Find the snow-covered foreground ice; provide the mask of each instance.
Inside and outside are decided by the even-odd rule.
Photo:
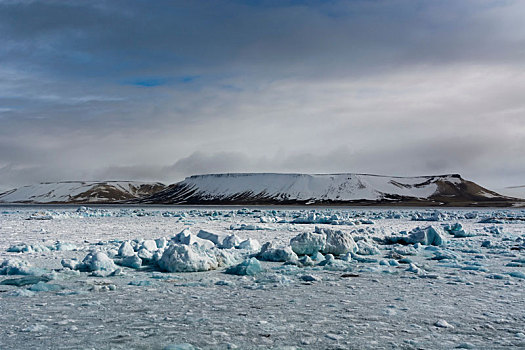
[[[525,210],[330,209],[224,208],[184,208],[162,207],[130,208],[16,207],[0,206],[0,311],[3,317],[0,332],[0,349],[86,348],[101,349],[364,349],[369,348],[438,349],[467,348],[472,349],[525,348]]]

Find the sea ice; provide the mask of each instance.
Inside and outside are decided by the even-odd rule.
[[[120,260],[119,260],[114,261],[119,265],[135,269],[139,269],[142,265],[142,261],[140,257],[135,254],[131,256],[128,256]]]
[[[31,253],[32,252],[49,252],[51,249],[48,247],[43,245],[37,244],[33,245],[23,244],[18,244],[20,245],[16,245],[10,246],[7,250],[7,252],[15,252],[20,253],[27,252]]]
[[[416,274],[420,274],[422,271],[421,269],[414,264],[412,263],[410,263],[408,268],[404,271],[411,272]]]
[[[118,255],[122,257],[127,257],[135,255],[135,252],[130,242],[128,241],[126,241],[121,244],[121,245],[118,252]]]
[[[509,275],[513,277],[521,279],[525,279],[525,273],[521,271],[512,271],[514,272],[510,272]]]
[[[144,264],[148,264],[153,260],[154,252],[156,252],[156,250],[153,252],[145,248],[146,247],[141,247],[137,253],[137,256],[141,259],[142,259]]]
[[[200,238],[195,235],[194,236],[189,229],[185,229],[171,239],[172,243],[187,245],[194,245],[208,249],[215,247],[214,243],[208,240]]]
[[[109,258],[105,253],[92,251],[83,259],[82,263],[77,266],[77,270],[88,272],[100,271],[107,272],[113,272],[117,268],[112,259]]]
[[[370,242],[368,242],[364,240],[361,240],[357,241],[358,250],[358,254],[363,255],[377,255],[381,254],[380,250],[374,245]]]
[[[259,259],[264,261],[283,262],[298,262],[298,256],[292,251],[291,247],[279,248],[273,248],[270,242],[265,243],[259,252],[258,257]]]
[[[161,270],[169,272],[195,272],[212,270],[218,268],[218,263],[216,257],[201,247],[195,245],[171,244],[164,252],[161,258],[158,262],[158,264]]]
[[[237,246],[241,243],[241,239],[237,236],[235,234],[231,234],[224,238],[221,244],[220,243],[220,248],[227,249],[233,248]]]
[[[35,292],[54,292],[59,291],[65,289],[63,286],[57,284],[53,284],[41,281],[29,287],[29,290]]]
[[[444,230],[455,237],[456,238],[461,238],[474,236],[474,234],[465,232],[461,224],[459,223],[455,223],[452,225],[446,225],[444,226]]]
[[[260,263],[257,259],[252,257],[252,258],[247,259],[241,263],[237,265],[233,266],[224,271],[228,274],[253,276],[263,271],[263,269]]]
[[[305,255],[300,257],[298,263],[299,261],[300,266],[306,267],[310,266],[314,266],[315,264],[315,262],[307,255]]]
[[[166,248],[168,244],[168,240],[166,238],[162,237],[162,238],[155,239],[155,244],[156,242],[157,249],[162,249]]]
[[[433,324],[437,327],[444,328],[454,328],[454,326],[448,323],[446,320],[441,319],[437,321]]]
[[[68,268],[72,270],[77,270],[80,263],[80,261],[76,259],[62,259],[61,261],[61,265],[66,268]]]
[[[446,241],[438,231],[431,226],[426,226],[428,227],[422,228],[418,227],[412,230],[407,236],[403,235],[399,236],[392,236],[386,237],[385,241],[388,243],[413,244],[420,243],[424,245],[433,245],[438,246],[445,245]]]
[[[324,234],[306,232],[301,234],[300,234],[290,240],[290,245],[292,249],[296,254],[301,255],[312,255],[316,253],[325,249],[327,238],[328,237]]]
[[[144,240],[141,245],[141,248],[138,249],[145,249],[151,252],[155,252],[158,249],[157,244],[155,241],[156,240]]]
[[[342,255],[350,252],[354,253],[358,251],[358,247],[350,233],[337,230],[328,229],[316,227],[314,232],[326,235],[326,244],[324,248],[321,252],[324,254]]]
[[[201,229],[197,234],[197,237],[213,242],[216,245],[220,245],[220,242],[224,235],[222,234],[206,230]]]
[[[42,271],[38,269],[33,268],[29,262],[17,259],[5,259],[0,266],[0,275],[39,275]]]
[[[258,251],[262,248],[261,247],[260,243],[256,240],[252,238],[245,240],[240,243],[235,247],[238,249],[242,249],[252,251]]]
[[[36,293],[27,289],[15,289],[17,290],[13,290],[8,293],[7,292],[7,296],[16,297],[31,297],[35,295]]]

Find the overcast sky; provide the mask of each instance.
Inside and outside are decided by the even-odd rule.
[[[406,176],[449,173],[457,173],[491,188],[525,184],[525,0],[422,1],[414,0],[309,1],[287,0],[216,1],[28,1],[0,0],[0,189],[45,181],[117,179],[175,182],[191,174],[215,172],[357,172]]]

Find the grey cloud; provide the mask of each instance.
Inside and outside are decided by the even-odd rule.
[[[418,2],[406,0],[384,1],[230,1],[220,2],[154,1],[86,1],[0,1],[0,166],[1,186],[65,179],[141,179],[173,182],[194,173],[240,171],[333,172],[367,172],[406,175],[456,171],[487,184],[521,184],[525,161],[521,151],[525,146],[524,100],[521,92],[525,90],[525,26],[522,19],[525,5],[522,1],[462,1]],[[141,86],[137,82],[159,79],[164,83]]]

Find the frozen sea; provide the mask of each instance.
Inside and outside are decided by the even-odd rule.
[[[0,349],[455,349],[492,349],[525,348],[525,209],[338,208],[229,207],[19,206],[0,206]],[[275,250],[290,251],[290,240],[303,233],[326,232],[341,230],[357,243],[353,252],[332,258],[325,253],[308,265],[302,257],[277,262],[263,261],[254,240],[262,245],[270,241]],[[172,239],[182,231],[197,245],[207,240],[206,256],[227,256],[216,269],[200,272],[164,272],[156,262],[176,242]],[[100,252],[118,264],[123,264],[119,250],[127,240],[135,255],[157,253],[157,258],[142,258],[142,267],[115,265],[115,269],[86,271],[83,259],[92,252]],[[254,256],[259,256],[262,270],[250,275],[225,274],[227,268]],[[226,248],[196,235],[202,231],[215,234],[220,241],[233,234],[235,245],[248,239],[253,249]],[[411,241],[422,237],[422,233],[439,235],[439,239],[420,243]],[[157,245],[145,252],[142,248],[155,239]]]

